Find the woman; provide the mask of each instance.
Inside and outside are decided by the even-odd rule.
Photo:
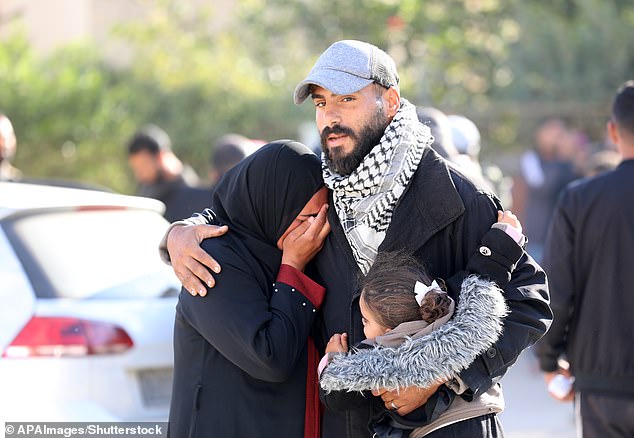
[[[307,341],[310,329],[325,291],[302,273],[306,264],[319,250],[330,229],[326,220],[327,190],[322,186],[320,161],[306,146],[290,141],[279,141],[265,146],[230,170],[218,185],[212,200],[212,206],[218,222],[229,225],[231,232],[222,237],[203,241],[202,248],[218,257],[223,268],[213,289],[209,289],[206,298],[193,297],[183,288],[176,310],[174,341],[175,353],[174,381],[168,435],[174,438],[191,437],[289,437],[318,436],[318,398],[315,375],[307,375],[307,363],[316,359],[316,353]]]

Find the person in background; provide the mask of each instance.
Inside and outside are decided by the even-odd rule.
[[[458,153],[453,141],[451,126],[445,113],[438,109],[433,107],[422,107],[418,106],[416,109],[417,116],[419,121],[429,127],[432,135],[434,139],[431,146],[441,157],[451,161]]]
[[[580,128],[576,126],[568,126],[559,144],[558,153],[559,159],[570,164],[575,177],[582,177],[589,159],[592,152],[592,146],[587,134]]]
[[[209,158],[209,167],[208,178],[211,184],[212,189],[227,171],[233,167],[244,158],[254,152],[256,148],[255,142],[239,134],[231,133],[221,136],[215,143]]]
[[[469,172],[484,180],[485,184],[500,198],[502,204],[507,208],[512,204],[512,197],[511,193],[512,179],[504,175],[502,171],[497,165],[491,164],[484,164],[480,162],[481,138],[480,131],[475,123],[463,115],[447,115],[451,127],[453,142],[457,150],[457,154],[453,160]]]
[[[164,215],[169,222],[188,216],[197,211],[201,211],[210,204],[209,191],[202,191],[197,188],[198,178],[193,169],[183,164],[172,151],[171,141],[167,133],[158,126],[151,124],[143,127],[134,134],[127,144],[128,163],[138,184],[136,195],[157,199],[163,202],[166,207]]]
[[[456,148],[457,154],[455,161],[464,167],[472,168],[474,172],[482,174],[482,169],[479,160],[479,156],[481,145],[481,137],[480,132],[474,122],[464,116],[452,114],[447,117],[451,130],[453,142]]]
[[[472,122],[464,117],[465,123],[461,123],[456,127],[456,116],[449,116],[437,108],[431,107],[416,107],[418,120],[430,128],[434,140],[431,146],[439,155],[451,163],[457,165],[459,170],[472,180],[492,191],[499,196],[497,188],[489,178],[485,176],[478,160],[477,156],[480,146],[480,133]],[[508,197],[500,197],[503,205],[509,205]],[[460,142],[460,147],[464,148],[464,152],[460,151],[456,142]],[[473,156],[467,154],[467,149],[477,155]],[[501,170],[496,174],[492,171],[492,175],[501,176]],[[452,117],[454,117],[454,123],[452,123]]]
[[[9,118],[4,114],[0,112],[0,181],[16,181],[21,179],[22,173],[15,167],[11,163],[16,151],[17,143],[16,137],[13,126]]]
[[[513,180],[513,209],[524,226],[524,230],[528,240],[528,251],[539,263],[542,258],[546,232],[557,200],[561,192],[566,185],[577,177],[574,171],[572,163],[561,159],[560,154],[560,149],[567,134],[567,125],[560,118],[550,117],[540,122],[535,133],[535,148],[524,153],[521,158],[520,167],[520,172]]]
[[[634,322],[631,313],[634,308],[634,271],[631,266],[634,247],[634,81],[628,81],[618,91],[613,102],[611,119],[607,123],[608,134],[622,156],[622,161],[615,169],[571,183],[563,192],[556,207],[547,237],[543,264],[548,274],[554,320],[550,330],[536,345],[535,350],[551,394],[564,401],[575,399],[579,436],[586,438],[625,438],[634,436]],[[556,384],[568,382],[568,387]]]

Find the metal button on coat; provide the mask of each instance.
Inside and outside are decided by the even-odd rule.
[[[491,347],[486,351],[486,355],[490,358],[494,358],[496,356],[497,352],[496,348],[492,347]]]
[[[492,252],[491,251],[487,246],[481,246],[479,249],[479,251],[482,255],[486,256],[490,256]]]

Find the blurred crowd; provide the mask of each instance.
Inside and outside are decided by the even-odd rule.
[[[539,121],[534,131],[533,144],[519,156],[519,171],[505,174],[497,164],[481,162],[480,153],[483,146],[480,131],[473,121],[462,115],[446,114],[434,107],[419,107],[418,112],[419,120],[430,126],[435,139],[432,147],[442,156],[460,168],[463,173],[491,189],[500,199],[505,207],[513,210],[520,220],[529,239],[527,250],[537,261],[541,261],[548,226],[559,195],[566,185],[576,179],[591,176],[616,167],[622,158],[607,137],[594,143],[583,130],[569,124],[561,117],[549,117]]]

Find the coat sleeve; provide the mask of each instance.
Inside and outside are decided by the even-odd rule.
[[[319,393],[320,400],[327,409],[340,412],[357,409],[363,406],[371,405],[373,396],[370,391],[348,391],[344,390],[326,391],[320,388]]]
[[[512,274],[524,252],[522,248],[507,233],[500,229],[491,228],[484,235],[476,251],[474,251],[467,263],[466,269],[451,277],[447,282],[448,286],[456,295],[460,293],[460,288],[463,280],[467,275],[475,274],[495,282],[502,289],[508,287]]]
[[[484,393],[505,374],[508,369],[517,359],[522,351],[535,343],[548,329],[552,321],[552,313],[550,308],[546,275],[542,268],[523,251],[507,282],[503,281],[501,283],[507,305],[510,311],[504,322],[503,332],[498,341],[482,354],[466,369],[460,373],[460,378],[470,387],[462,396],[467,399]],[[483,245],[486,246],[487,238],[486,234],[497,217],[497,211],[502,208],[490,195],[481,192],[467,207],[459,225],[463,228],[462,239],[456,244],[464,246],[465,253],[471,256],[478,253]],[[502,271],[498,265],[505,260],[501,257],[496,261],[491,259],[481,266],[495,267],[494,272],[498,272],[498,281]],[[461,271],[455,274],[450,281],[455,282],[456,278],[461,279],[470,272]],[[467,269],[474,268],[474,261],[480,257],[476,255],[475,258],[462,265]],[[481,244],[481,236],[485,237]]]
[[[544,266],[549,273],[549,281],[552,291],[551,305],[554,315],[554,321],[548,333],[536,344],[535,348],[541,369],[546,372],[556,371],[558,367],[558,359],[565,353],[567,334],[570,320],[573,314],[576,288],[574,280],[575,274],[572,261],[575,255],[574,240],[573,214],[568,211],[568,192],[564,193],[554,212],[547,238],[544,256]]]
[[[257,281],[252,270],[230,247],[225,245],[215,252],[223,255],[223,270],[217,277],[216,285],[204,298],[191,296],[186,290],[181,292],[178,304],[180,315],[222,355],[254,378],[272,382],[285,381],[291,375],[304,349],[318,307],[326,291],[300,272],[283,264],[277,281],[266,286]]]

